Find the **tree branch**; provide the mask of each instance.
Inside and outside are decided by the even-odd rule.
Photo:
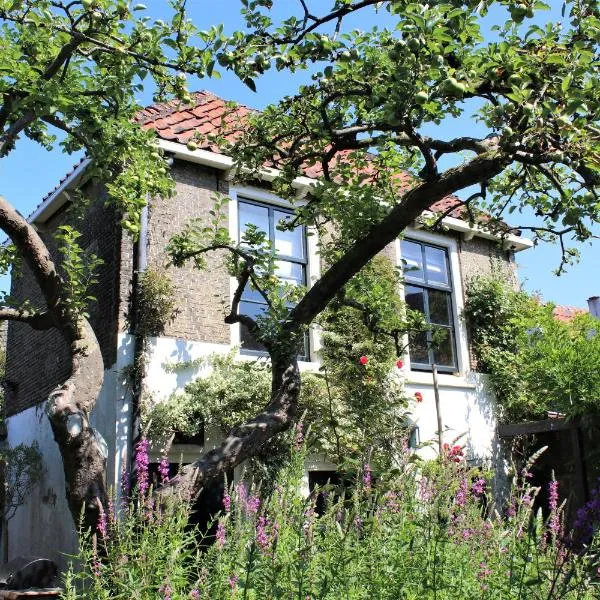
[[[328,269],[295,307],[292,311],[288,323],[290,329],[303,325],[308,325],[324,309],[340,288],[374,256],[388,245],[426,209],[438,200],[463,188],[491,178],[501,172],[509,162],[509,158],[490,151],[487,155],[481,155],[462,165],[448,170],[435,181],[422,183],[409,190],[402,199],[383,220],[373,226],[368,234],[354,243],[341,258]]]
[[[16,321],[25,323],[29,325],[34,329],[39,330],[46,330],[55,326],[54,322],[50,313],[48,312],[41,312],[31,311],[21,308],[0,307],[0,321]]]

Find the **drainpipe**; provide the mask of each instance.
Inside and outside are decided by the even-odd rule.
[[[587,301],[590,314],[595,317],[600,319],[600,296],[593,296],[589,298],[588,297]]]

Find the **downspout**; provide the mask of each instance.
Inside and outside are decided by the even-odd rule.
[[[147,270],[148,217],[148,210],[150,199],[147,195],[145,204],[140,213],[140,230],[138,239],[134,246],[134,260],[132,282],[132,297],[131,308],[132,316],[131,333],[134,338],[132,381],[132,393],[130,417],[130,432],[128,453],[129,473],[133,474],[134,464],[133,458],[134,454],[133,449],[139,437],[140,419],[139,409],[143,390],[143,383],[145,372],[143,357],[146,350],[146,340],[140,336],[137,330],[138,324],[138,315],[140,276]]]

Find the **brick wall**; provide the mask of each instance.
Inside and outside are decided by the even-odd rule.
[[[224,323],[224,300],[228,301],[230,296],[230,278],[224,266],[225,253],[211,253],[206,256],[207,268],[201,271],[188,264],[181,268],[170,267],[167,272],[173,283],[177,296],[177,315],[173,322],[166,328],[165,335],[169,337],[179,337],[190,340],[229,344],[230,340],[230,326]],[[176,184],[177,195],[170,199],[155,199],[150,203],[148,229],[148,266],[155,268],[164,267],[167,261],[165,248],[171,236],[182,231],[187,221],[198,218],[208,222],[215,192],[229,193],[228,183],[224,181],[222,172],[195,164],[176,160],[171,171]]]
[[[89,306],[90,320],[102,348],[105,367],[115,363],[117,343],[117,314],[119,302],[118,273],[116,266],[120,259],[120,229],[115,209],[105,206],[102,191],[97,187],[87,186],[86,192],[94,199],[84,220],[77,223],[64,207],[41,227],[41,236],[47,245],[54,260],[59,263],[60,259],[53,233],[59,225],[69,223],[81,232],[80,245],[99,256],[104,261],[98,272],[98,283],[90,289],[90,293],[98,299]],[[10,322],[8,330],[6,376],[6,408],[7,416],[15,414],[44,401],[50,391],[70,375],[68,346],[56,330],[34,331],[25,324]],[[11,295],[17,299],[27,298],[35,306],[43,309],[45,305],[41,292],[28,268],[23,265],[21,277],[13,277]]]

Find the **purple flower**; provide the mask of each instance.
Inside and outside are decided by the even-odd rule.
[[[231,589],[235,588],[237,584],[238,578],[238,576],[237,575],[233,575],[228,578],[228,582]]]
[[[164,584],[158,591],[162,594],[163,600],[171,600],[172,594],[172,589],[170,585],[168,584]]]
[[[548,529],[555,538],[560,534],[561,526],[561,520],[560,513],[558,509],[559,494],[558,491],[558,483],[555,479],[549,482],[548,491],[548,504],[550,511],[550,516],[548,522]]]
[[[163,456],[160,461],[158,469],[161,479],[161,483],[167,483],[169,479],[169,462],[167,456]]]
[[[137,445],[135,458],[135,462],[137,474],[138,491],[140,495],[144,495],[149,487],[149,476],[148,471],[149,461],[148,452],[149,442],[146,438],[142,438]]]
[[[372,480],[372,473],[371,468],[369,464],[365,464],[363,471],[363,482],[365,489],[369,490],[371,488]]]
[[[189,595],[189,596],[192,600],[196,600],[200,598],[200,593],[198,589],[192,589]]]
[[[216,539],[217,543],[221,548],[225,545],[226,537],[226,529],[223,520],[220,519],[218,523],[216,534]]]
[[[473,496],[478,497],[484,494],[485,490],[485,486],[486,484],[485,479],[481,478],[480,478],[475,481],[475,482],[472,487]]]
[[[101,507],[97,525],[97,530],[100,534],[102,538],[106,538],[108,530],[107,515]]]
[[[264,516],[260,516],[257,523],[256,530],[256,539],[257,543],[262,550],[265,550],[270,544],[270,539],[267,533],[267,527],[269,523],[268,519]]]
[[[222,502],[223,502],[223,506],[226,513],[230,513],[231,509],[231,496],[230,496],[228,491],[225,491]]]
[[[250,496],[248,499],[246,507],[247,507],[247,512],[250,514],[255,514],[258,512],[260,505],[260,498],[256,496]]]
[[[460,480],[459,488],[456,493],[454,501],[457,506],[464,507],[467,501],[469,493],[468,481],[464,478]]]

